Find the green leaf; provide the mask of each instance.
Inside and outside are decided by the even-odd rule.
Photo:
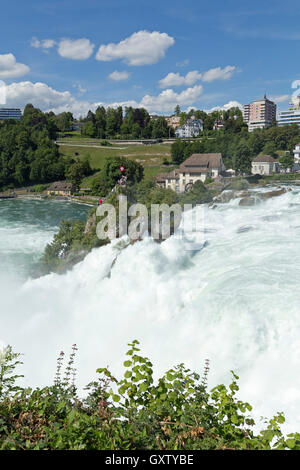
[[[113,401],[118,402],[120,401],[120,396],[115,394],[112,396],[113,400]]]
[[[129,359],[128,361],[124,361],[123,365],[126,367],[130,367],[132,364],[132,363]]]
[[[139,388],[140,392],[146,392],[148,389],[148,385],[147,383],[143,383],[139,385]]]
[[[286,445],[287,445],[289,449],[293,449],[295,446],[295,440],[293,439],[287,439],[286,441]]]

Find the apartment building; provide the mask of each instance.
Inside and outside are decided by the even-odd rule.
[[[277,108],[276,104],[268,99],[265,94],[264,99],[255,101],[249,104],[244,105],[243,117],[245,122],[248,124],[249,133],[256,129],[264,129],[268,128],[272,126],[274,120],[276,120],[276,112]]]
[[[3,120],[15,120],[19,121],[21,119],[22,115],[22,113],[20,109],[16,108],[0,108],[0,121]]]

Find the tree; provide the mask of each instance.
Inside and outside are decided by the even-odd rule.
[[[234,170],[235,170],[240,173],[250,173],[251,169],[251,155],[249,147],[246,141],[244,139],[239,142],[239,143],[236,149],[233,160],[233,164]]]
[[[292,168],[294,164],[295,163],[294,158],[290,153],[287,153],[279,159],[279,161],[283,169],[284,168],[286,170]]]
[[[75,192],[79,190],[84,174],[84,167],[82,163],[78,161],[76,162],[70,166],[66,173],[67,180],[72,183]]]
[[[185,158],[184,151],[186,147],[186,143],[180,140],[176,140],[172,145],[171,150],[171,154],[172,162],[178,165],[182,163],[183,162]]]
[[[264,145],[263,150],[262,150],[265,155],[269,155],[273,156],[273,157],[277,155],[276,152],[276,147],[274,143],[275,142],[269,142]]]
[[[72,113],[68,112],[64,112],[56,116],[56,124],[59,131],[63,132],[67,132],[72,130],[73,121],[74,119]]]
[[[167,123],[164,117],[161,116],[154,120],[154,122],[152,132],[152,138],[165,138],[169,137],[169,128]]]
[[[103,168],[98,176],[94,180],[92,189],[94,194],[105,196],[117,183],[120,178],[122,174],[119,167],[123,166],[125,168],[125,172],[127,177],[127,182],[131,184],[135,184],[142,180],[144,170],[142,165],[137,162],[128,159],[124,157],[110,157],[106,159]]]
[[[81,133],[90,137],[95,137],[96,135],[96,127],[93,121],[89,120],[90,121],[85,122],[81,129]]]
[[[181,113],[181,109],[179,105],[176,105],[176,106],[174,110],[174,114],[179,117]]]

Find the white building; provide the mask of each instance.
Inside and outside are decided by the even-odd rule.
[[[271,175],[274,173],[278,173],[279,171],[279,163],[275,161],[275,160],[272,156],[268,155],[262,155],[264,156],[259,156],[255,158],[252,162],[252,174],[267,175]]]
[[[19,121],[21,119],[22,115],[22,113],[20,109],[16,108],[0,108],[0,121],[3,120],[15,120]]]
[[[294,155],[295,163],[300,163],[300,143],[296,145],[294,151],[293,150]]]
[[[300,126],[300,110],[294,109],[296,110],[282,111],[281,111],[279,115],[278,126],[282,127],[286,125],[297,124],[299,128]]]
[[[175,170],[166,175],[164,174],[158,175],[156,179],[159,186],[163,187],[163,181],[165,181],[164,187],[171,189],[182,194],[186,189],[186,188],[198,181],[204,181],[209,177],[214,179],[224,174],[226,170],[222,159],[222,155],[219,153],[217,154],[194,154],[186,160],[180,165],[179,170]]]
[[[197,119],[193,118],[195,119],[189,119],[183,126],[176,129],[175,134],[177,138],[190,138],[197,137],[203,130],[203,122],[201,119]]]

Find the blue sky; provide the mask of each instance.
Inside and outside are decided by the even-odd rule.
[[[113,105],[119,104],[144,105],[150,112],[170,114],[177,103],[185,110],[192,107],[206,110],[236,102],[243,104],[262,97],[265,92],[278,102],[280,110],[287,107],[293,81],[300,78],[300,67],[298,62],[300,35],[299,27],[300,3],[294,0],[263,0],[250,2],[233,0],[185,2],[177,0],[84,0],[47,0],[11,0],[1,7],[0,50],[0,79],[6,83],[7,106],[23,106],[28,101],[44,110],[53,109],[57,112],[67,109],[76,115],[85,114],[89,108],[94,109],[98,104]]]

